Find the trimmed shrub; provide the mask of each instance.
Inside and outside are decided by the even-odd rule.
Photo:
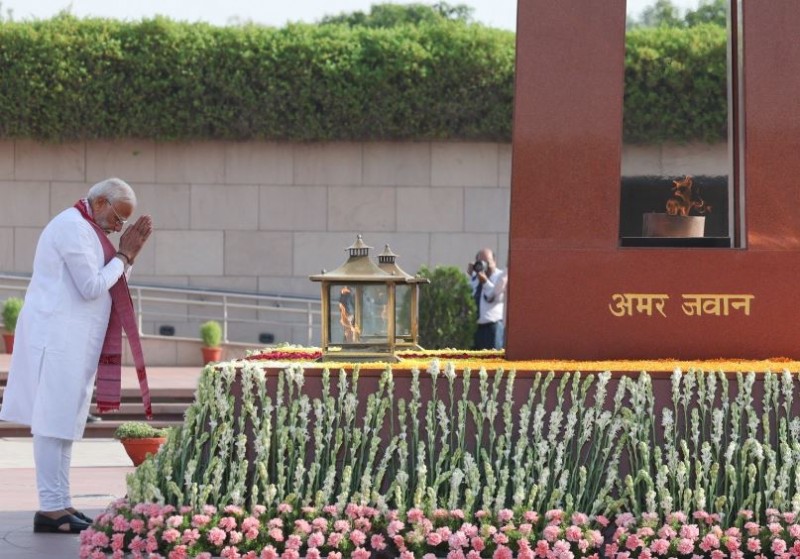
[[[222,329],[220,323],[213,320],[202,323],[200,329],[200,336],[204,347],[215,348],[221,346],[222,336]]]
[[[189,139],[350,140],[448,138],[503,140],[510,137],[513,90],[514,33],[450,20],[380,29],[339,25],[292,24],[280,29],[257,26],[223,27],[175,22],[161,18],[132,23],[98,19],[81,20],[65,15],[46,21],[0,23],[0,136],[54,140],[138,137],[166,140]]]
[[[515,35],[511,32],[445,18],[381,28],[342,24],[292,24],[279,29],[260,26],[216,27],[207,24],[176,22],[161,17],[132,23],[61,15],[52,19],[26,22],[0,21],[0,137],[56,141],[102,139],[329,141],[428,140],[510,141],[514,90]],[[624,136],[625,142],[716,141],[726,136],[726,30],[718,25],[705,24],[687,28],[635,28],[627,36]]]
[[[2,311],[3,324],[6,331],[13,334],[15,331],[19,315],[23,305],[23,300],[16,297],[9,297],[3,302]]]
[[[131,439],[152,438],[167,437],[169,430],[166,428],[156,428],[146,422],[136,421],[128,421],[119,425],[115,431],[114,438],[119,439]]]
[[[464,272],[453,266],[438,266],[432,270],[424,266],[418,271],[421,276],[430,279],[430,284],[422,286],[419,304],[419,332],[420,344],[427,349],[468,349],[473,346],[476,327],[477,313],[469,282]]]
[[[686,29],[665,27],[633,29],[627,32],[623,134],[626,143],[660,143],[669,141],[684,142],[691,140],[702,140],[710,143],[724,139],[727,134],[727,67],[726,52],[727,44],[726,29],[712,24],[704,24]]]

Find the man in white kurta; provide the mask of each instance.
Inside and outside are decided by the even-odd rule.
[[[0,419],[32,426],[40,505],[34,524],[35,531],[76,532],[91,520],[71,507],[69,491],[69,466],[72,442],[82,438],[90,405],[98,362],[109,322],[112,302],[109,290],[128,269],[152,230],[152,221],[145,215],[120,238],[118,255],[105,263],[103,248],[92,225],[74,207],[63,211],[50,221],[41,234],[35,253],[32,275],[17,326],[7,385],[0,411]],[[109,179],[92,187],[84,204],[93,221],[108,234],[120,230],[136,206],[136,197],[129,185],[118,179]],[[61,523],[50,525],[48,518]]]

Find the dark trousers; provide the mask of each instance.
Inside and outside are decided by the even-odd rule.
[[[483,349],[503,349],[504,330],[502,321],[497,322],[484,324],[478,324],[474,341],[474,349],[478,350]]]

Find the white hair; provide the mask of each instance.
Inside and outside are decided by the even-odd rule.
[[[118,178],[109,178],[97,183],[90,188],[86,196],[90,202],[99,197],[103,197],[111,203],[118,201],[128,202],[135,206],[137,202],[136,196],[131,186],[124,181]]]

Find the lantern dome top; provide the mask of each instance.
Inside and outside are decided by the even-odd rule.
[[[388,244],[386,244],[383,252],[378,257],[379,264],[378,265],[381,269],[391,275],[401,277],[408,283],[429,283],[429,279],[414,276],[404,271],[396,264],[397,254],[393,253]]]
[[[362,236],[358,235],[355,242],[348,248],[349,258],[340,266],[332,271],[310,276],[311,281],[358,282],[405,282],[407,277],[400,275],[395,275],[380,268],[369,257],[369,249],[373,248],[364,243]]]

